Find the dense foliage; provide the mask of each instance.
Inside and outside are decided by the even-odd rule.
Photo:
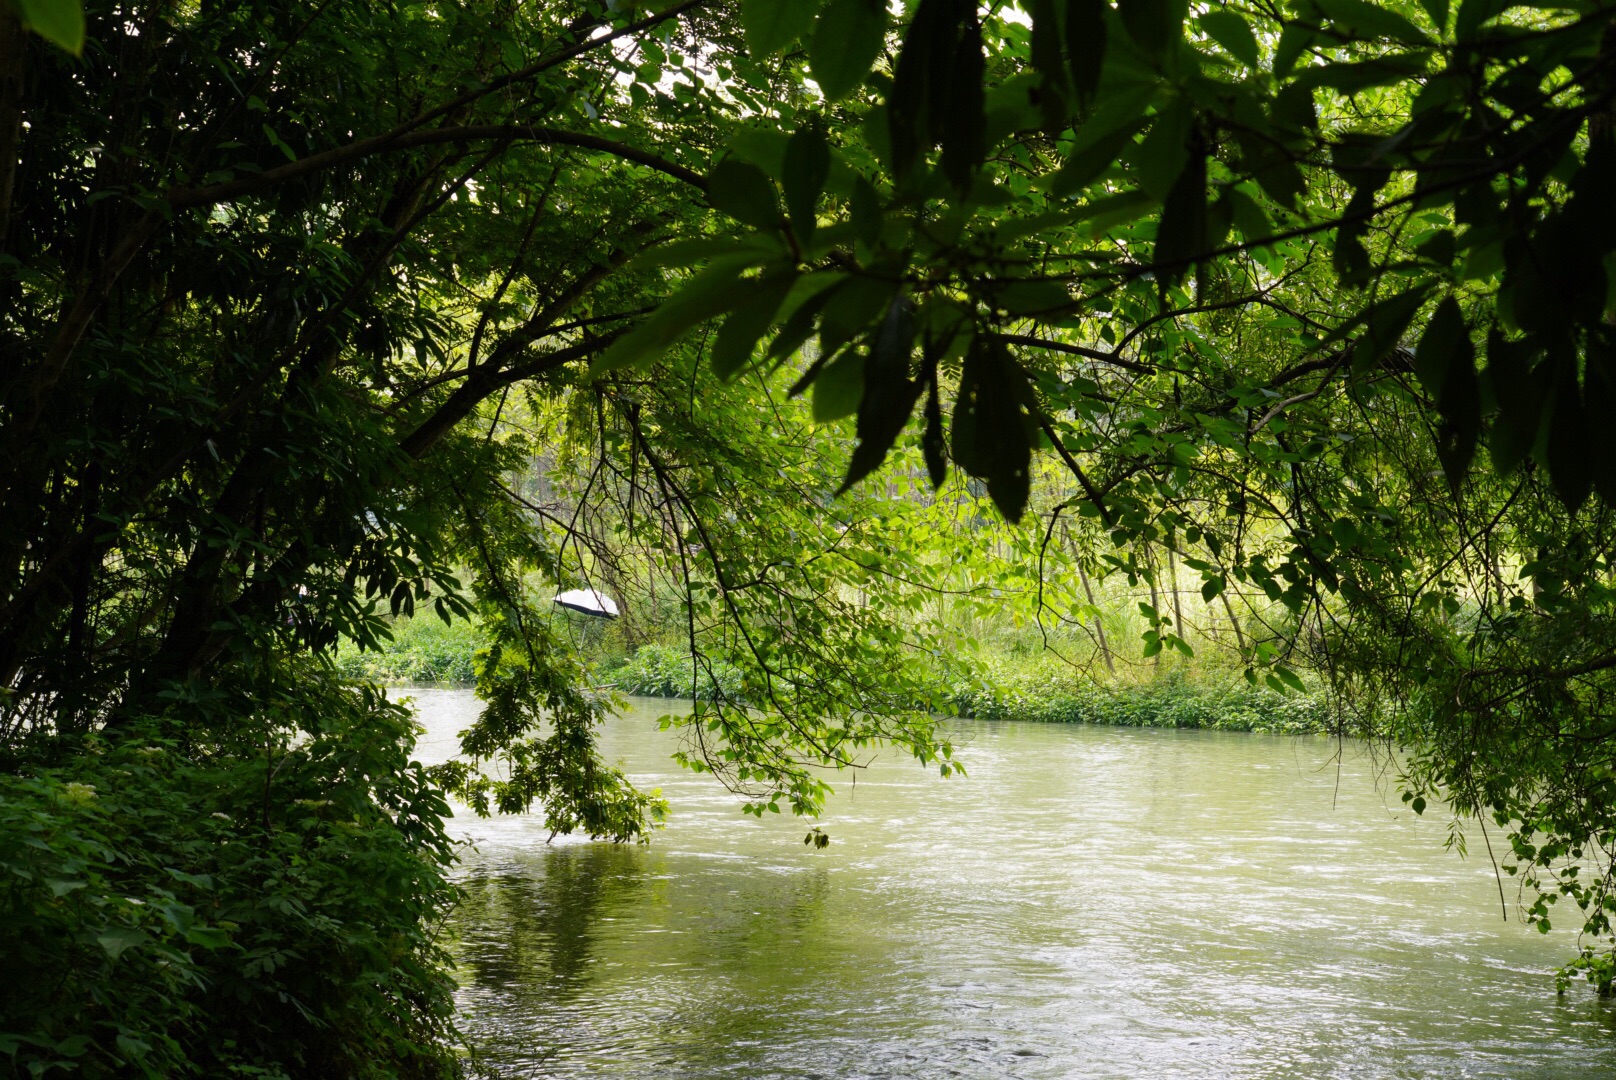
[[[1534,921],[1565,896],[1582,909],[1588,976],[1610,987],[1612,804],[1610,510],[1616,479],[1596,434],[1612,399],[1616,33],[1602,1],[1304,0],[1195,7],[1169,0],[1027,0],[1018,4],[787,0],[418,4],[93,0],[0,1],[0,739],[8,926],[54,928],[49,945],[7,929],[8,966],[62,994],[4,998],[0,1035],[19,1067],[162,1073],[453,1072],[434,922],[449,897],[435,783],[483,810],[541,808],[555,830],[640,839],[660,810],[593,749],[611,700],[593,688],[573,623],[552,616],[548,588],[603,582],[681,622],[691,681],[685,759],[745,794],[750,810],[816,810],[834,773],[884,741],[951,772],[953,753],[933,721],[958,677],[960,619],[1019,618],[1057,648],[1090,633],[1108,665],[1091,576],[1137,587],[1145,657],[1225,647],[1254,683],[1296,690],[1311,667],[1337,694],[1337,726],[1410,747],[1409,796],[1503,828]],[[475,610],[487,640],[474,671],[487,708],[454,763],[423,777],[398,710],[335,677],[338,648],[372,649],[400,613],[457,621]],[[1196,640],[1182,611],[1180,567],[1227,632]]]

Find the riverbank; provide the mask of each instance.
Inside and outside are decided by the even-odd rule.
[[[1317,734],[1331,730],[1328,706],[1321,695],[1281,694],[1262,687],[1250,687],[1236,676],[1202,675],[1192,679],[1179,670],[1148,681],[1097,684],[1073,669],[1031,655],[990,660],[972,670],[970,678],[950,688],[955,714],[967,718],[1055,723],[1080,723],[1120,727],[1157,727],[1290,734]],[[599,669],[599,677],[625,693],[654,697],[690,697],[690,664],[688,654],[669,647],[650,645]],[[726,691],[739,685],[739,672],[720,663],[714,666],[714,677]]]
[[[1154,727],[1310,735],[1331,730],[1328,706],[1319,694],[1284,694],[1246,684],[1237,674],[1170,671],[1158,677],[1098,683],[1072,668],[1043,656],[1022,654],[988,658],[948,688],[954,714],[965,718],[1128,727]],[[401,621],[389,649],[377,652],[344,651],[338,665],[347,677],[389,684],[471,685],[475,679],[474,656],[481,644],[475,627],[463,621],[447,627],[435,619]],[[629,654],[604,657],[595,667],[597,680],[630,695],[688,700],[691,692],[689,654],[673,647],[649,643]],[[739,670],[720,661],[713,663],[712,676],[726,693],[738,694],[741,680]]]

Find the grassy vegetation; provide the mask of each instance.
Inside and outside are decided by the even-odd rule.
[[[993,650],[956,683],[953,695],[957,715],[981,719],[1302,734],[1329,730],[1327,706],[1319,696],[1280,693],[1246,684],[1238,675],[1209,664],[1171,663],[1163,668],[1147,665],[1125,666],[1118,676],[1098,681],[1088,675],[1086,666],[1072,666],[1038,650],[1013,647]],[[458,621],[448,628],[435,618],[399,619],[391,646],[380,652],[345,651],[339,658],[344,675],[397,683],[471,684],[480,636],[474,624]],[[611,650],[596,661],[597,679],[627,694],[687,699],[691,692],[690,654],[678,646],[652,643],[631,651]],[[719,660],[712,675],[727,692],[737,692],[741,673]]]

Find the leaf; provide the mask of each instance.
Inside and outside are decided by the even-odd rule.
[[[997,306],[1012,316],[1048,315],[1069,309],[1072,304],[1072,299],[1064,282],[1050,280],[1015,281],[998,290],[994,300]]]
[[[1473,39],[1483,24],[1505,11],[1510,5],[1509,0],[1462,0],[1455,22],[1455,35],[1458,41],[1465,42]]]
[[[1058,195],[1071,195],[1099,179],[1115,162],[1122,151],[1132,144],[1133,135],[1145,121],[1144,116],[1136,116],[1130,125],[1085,142],[1081,128],[1078,141],[1085,145],[1076,145],[1054,177],[1051,186],[1053,192]]]
[[[1297,60],[1301,55],[1313,42],[1316,36],[1314,31],[1298,24],[1288,23],[1282,29],[1275,50],[1272,67],[1274,75],[1278,78],[1283,78],[1289,75]]]
[[[85,23],[81,0],[12,0],[24,26],[46,40],[75,56],[81,56],[85,37]]]
[[[1547,424],[1545,455],[1554,491],[1568,510],[1576,512],[1586,500],[1592,488],[1594,470],[1591,462],[1597,453],[1590,431],[1586,428],[1577,377],[1577,360],[1574,353],[1568,353],[1556,363],[1550,410],[1543,421]],[[1610,422],[1608,417],[1597,417],[1594,422],[1602,424]]]
[[[956,47],[946,87],[945,104],[940,111],[947,119],[940,127],[941,167],[944,174],[957,189],[963,192],[969,189],[973,175],[981,165],[987,149],[985,137],[986,115],[983,83],[985,72],[981,27],[975,16],[975,7],[973,3]],[[933,114],[933,123],[939,118]]]
[[[830,171],[831,159],[829,144],[822,133],[812,128],[802,128],[794,133],[787,145],[782,178],[786,204],[791,223],[801,245],[805,247],[810,243],[816,224],[816,205]]]
[[[755,165],[730,157],[719,163],[709,175],[707,195],[710,206],[746,224],[765,229],[777,228],[780,222],[780,211],[774,186],[762,170]]]
[[[1390,38],[1408,45],[1423,46],[1432,44],[1431,39],[1414,23],[1385,4],[1375,3],[1370,0],[1312,0],[1336,27],[1373,37]]]
[[[1375,366],[1395,348],[1432,287],[1429,282],[1414,287],[1396,296],[1377,302],[1361,316],[1366,330],[1353,348],[1350,368],[1354,374],[1362,374]]]
[[[1207,251],[1206,157],[1197,150],[1190,157],[1165,200],[1158,226],[1152,261],[1159,279],[1170,283],[1182,279],[1193,258]]]
[[[771,325],[776,313],[797,282],[798,276],[793,270],[773,275],[760,283],[747,300],[730,314],[716,336],[710,358],[714,374],[722,380],[731,379],[751,358],[757,343]]]
[[[783,250],[777,241],[754,234],[739,238],[701,237],[679,239],[650,248],[638,255],[627,264],[626,269],[639,271],[671,267],[686,268],[695,263],[722,256],[751,255],[755,264],[780,256]]]
[[[694,325],[727,312],[746,298],[744,289],[740,287],[740,274],[750,267],[750,259],[743,257],[715,260],[711,265],[688,280],[684,286],[637,326],[614,343],[590,366],[591,378],[613,370],[654,360],[681,334]]]
[[[1081,102],[1092,98],[1100,83],[1107,44],[1107,5],[1104,0],[1067,0],[1065,18],[1065,39],[1073,86]]]
[[[1433,400],[1439,403],[1451,368],[1458,362],[1472,364],[1473,350],[1462,312],[1455,298],[1449,296],[1440,303],[1428,321],[1416,350],[1414,364],[1416,374]]]
[[[1531,366],[1535,350],[1530,340],[1511,341],[1495,329],[1488,336],[1486,375],[1499,408],[1498,416],[1493,424],[1489,448],[1494,467],[1501,474],[1508,475],[1532,452],[1537,440],[1544,402],[1541,386]]]
[[[1266,238],[1272,235],[1272,225],[1267,216],[1255,199],[1239,187],[1231,187],[1224,193],[1230,204],[1235,227],[1239,229],[1246,243],[1250,244]]]
[[[924,150],[935,144],[942,125],[950,118],[939,114],[950,104],[950,67],[956,55],[963,13],[955,0],[920,0],[905,34],[887,104],[893,171],[901,179],[908,175]]]
[[[1128,34],[1151,57],[1162,58],[1178,38],[1184,13],[1183,5],[1175,0],[1117,0],[1117,11]]]
[[[852,455],[847,474],[837,494],[844,492],[880,465],[906,424],[921,391],[921,385],[910,377],[910,359],[916,332],[911,301],[900,295],[893,298],[866,359],[863,372],[863,394],[858,408],[857,435],[859,441]]]
[[[1133,135],[1148,121],[1147,109],[1155,100],[1159,92],[1157,85],[1150,84],[1111,95],[1080,125],[1068,156],[1052,183],[1052,190],[1059,195],[1071,194],[1095,180],[1116,160],[1119,153],[1131,143]]]
[[[1182,174],[1189,151],[1188,144],[1194,121],[1193,113],[1187,103],[1179,100],[1157,115],[1148,134],[1132,153],[1130,159],[1141,187],[1159,201],[1164,201]]]
[[[741,0],[741,19],[749,52],[759,58],[782,51],[810,30],[819,7],[817,0]]]
[[[1449,0],[1419,0],[1422,9],[1432,21],[1437,30],[1439,35],[1446,29],[1450,7]]]
[[[116,960],[124,951],[142,945],[150,939],[146,933],[137,929],[117,927],[98,935],[96,939],[111,959]]]
[[[1308,88],[1328,88],[1351,94],[1374,87],[1401,83],[1425,74],[1428,60],[1424,54],[1399,54],[1380,57],[1358,62],[1341,62],[1307,67],[1295,76],[1296,84]]]
[[[840,100],[861,84],[882,49],[887,23],[887,10],[881,0],[830,0],[820,15],[809,49],[809,64],[813,77],[828,101]]]
[[[856,276],[848,279],[828,295],[820,322],[820,347],[822,355],[832,355],[884,313],[891,298],[899,287],[897,281],[867,276]]]
[[[1233,11],[1224,9],[1211,11],[1200,16],[1198,21],[1202,30],[1227,52],[1253,70],[1259,68],[1260,54],[1257,40],[1246,19]]]
[[[203,926],[192,926],[186,932],[185,936],[188,943],[212,950],[226,947],[231,944],[231,940],[226,931],[217,927]]]
[[[848,349],[822,368],[812,383],[812,416],[815,423],[823,424],[854,414],[857,410],[863,393],[864,357],[855,349]]]
[[[861,175],[855,178],[849,202],[849,216],[856,238],[868,247],[875,247],[879,241],[884,223],[879,195],[867,179]]]
[[[1027,11],[1031,18],[1031,26],[1028,57],[1032,68],[1038,75],[1037,98],[1044,115],[1044,126],[1052,133],[1058,132],[1069,115],[1068,79],[1062,40],[1062,28],[1057,0],[1027,0]]]
[[[986,481],[989,496],[1008,522],[1018,522],[1025,508],[1030,489],[1031,444],[1025,407],[1034,401],[1024,373],[997,339],[978,335],[964,361],[952,425],[952,456],[965,471]]]
[[[927,382],[927,396],[924,411],[925,426],[921,442],[923,456],[928,470],[928,476],[935,491],[940,488],[946,478],[947,464],[944,451],[945,446],[936,373],[934,368]]]

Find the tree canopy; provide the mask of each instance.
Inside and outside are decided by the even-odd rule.
[[[834,770],[880,742],[952,771],[937,674],[956,661],[946,626],[929,616],[947,560],[972,558],[973,534],[937,508],[996,506],[1039,625],[1082,621],[1061,599],[1071,530],[1089,571],[1154,582],[1153,544],[1199,575],[1208,603],[1239,587],[1264,601],[1266,633],[1233,643],[1248,679],[1284,692],[1321,678],[1347,732],[1406,747],[1408,801],[1444,796],[1460,819],[1503,831],[1497,859],[1529,883],[1528,915],[1545,928],[1559,898],[1579,906],[1589,978],[1612,985],[1612,554],[1616,466],[1597,434],[1616,400],[1616,23],[1600,0],[1308,0],[1194,5],[1167,0],[596,2],[325,3],[0,0],[0,745],[8,764],[5,902],[16,924],[51,931],[50,948],[4,946],[32,969],[74,973],[47,1003],[3,997],[3,1049],[34,1065],[73,1060],[92,1070],[443,1071],[449,1007],[430,923],[448,904],[441,788],[487,810],[542,809],[553,828],[620,840],[644,836],[660,807],[596,754],[592,735],[610,709],[532,583],[572,584],[631,566],[674,589],[693,658],[688,761],[746,793],[751,810],[816,810]],[[483,620],[494,642],[478,664],[484,716],[464,737],[465,759],[428,775],[412,765],[398,708],[331,667],[339,643],[375,647],[408,613]],[[520,486],[538,458],[576,479],[565,517]],[[330,882],[354,849],[387,868],[395,897]],[[1190,652],[1181,619],[1151,603],[1142,650]],[[111,812],[170,789],[144,819]],[[271,877],[288,905],[248,902]]]

